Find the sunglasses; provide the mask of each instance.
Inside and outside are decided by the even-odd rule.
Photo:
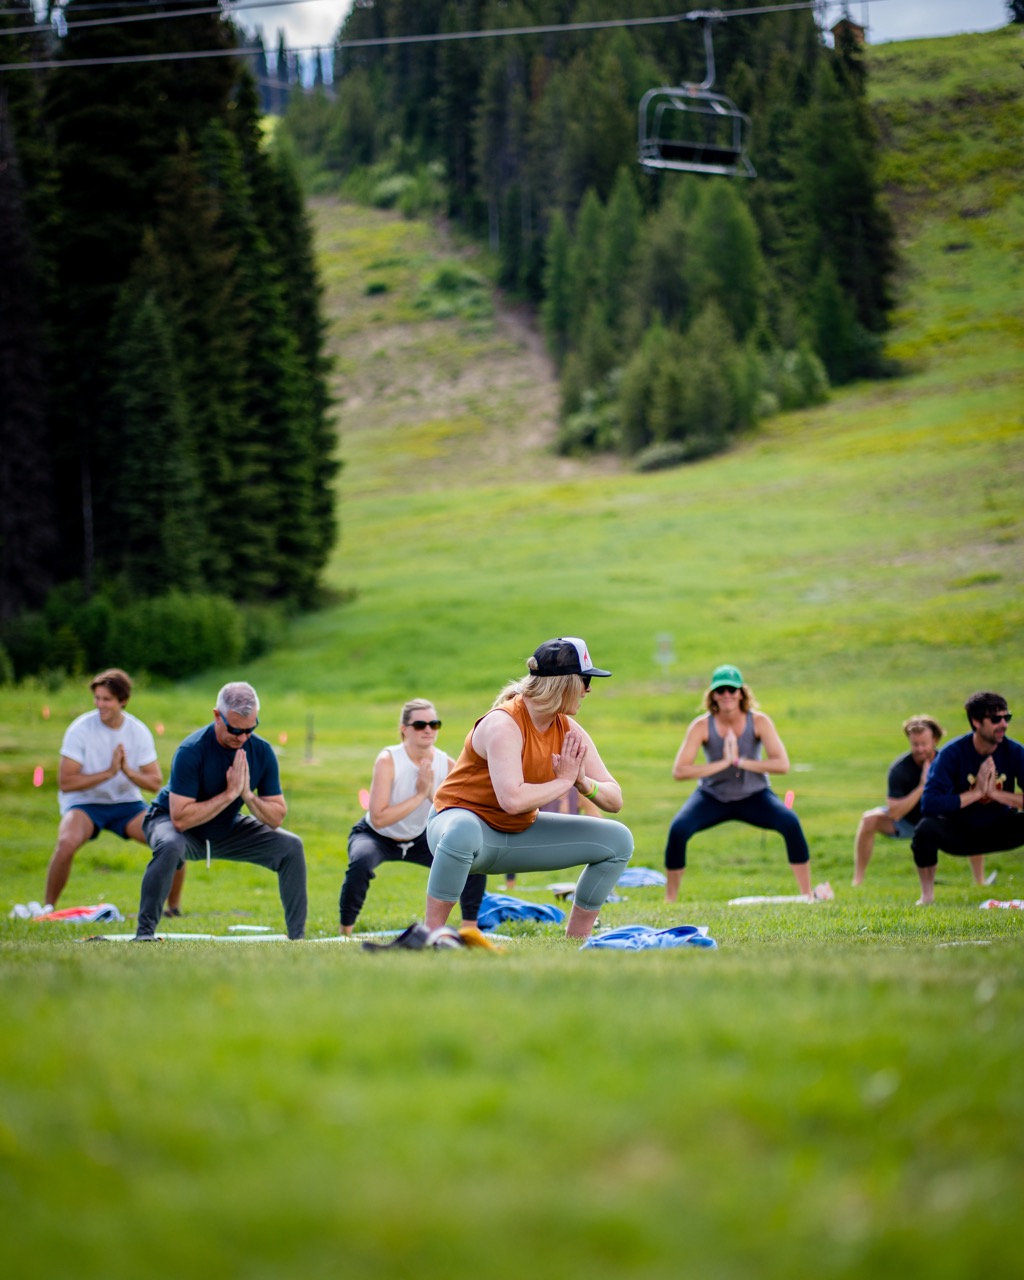
[[[442,720],[436,719],[431,721],[421,720],[414,720],[406,723],[406,727],[411,727],[417,731],[421,731],[428,728],[434,730],[438,730],[442,724]]]
[[[991,714],[987,717],[994,725],[1002,722],[1009,723],[1012,721],[1012,713],[1007,711],[998,713]]]
[[[232,725],[222,713],[218,712],[220,716],[222,723],[227,733],[233,736],[245,736],[252,735],[260,723],[258,717],[254,726],[246,727],[239,727]]]
[[[582,675],[580,678],[583,684],[584,690],[589,690],[591,686],[591,681],[592,677],[589,675]]]
[[[740,691],[736,687],[727,685],[718,686],[714,691],[715,694],[736,694]]]

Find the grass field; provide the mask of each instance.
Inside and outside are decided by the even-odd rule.
[[[242,674],[261,690],[263,731],[279,750],[292,827],[304,837],[310,865],[309,943],[81,944],[82,929],[0,919],[0,1263],[10,1276],[440,1276],[472,1268],[503,1276],[942,1277],[1016,1273],[1024,1114],[1024,980],[1019,912],[978,910],[985,896],[1024,897],[1020,855],[994,857],[995,890],[974,889],[965,865],[943,860],[934,910],[916,909],[917,883],[906,844],[880,842],[863,888],[850,889],[853,832],[861,810],[880,801],[905,715],[927,710],[959,734],[964,696],[981,686],[1024,698],[1021,482],[1024,477],[1024,217],[1019,150],[1003,137],[1024,41],[1010,31],[872,49],[874,104],[890,148],[886,172],[905,256],[892,346],[908,376],[844,389],[822,408],[774,419],[725,456],[675,471],[636,475],[611,458],[591,466],[553,456],[555,392],[549,366],[522,318],[471,282],[487,267],[458,239],[425,226],[324,201],[314,207],[338,361],[342,537],[328,577],[339,604],[293,622],[286,645],[245,672],[219,670],[175,688],[141,680],[131,709],[155,727],[165,774],[179,738],[208,718],[218,684]],[[394,739],[398,707],[410,695],[435,699],[453,755],[470,724],[541,639],[579,633],[614,676],[587,700],[583,717],[622,786],[638,864],[660,867],[666,824],[689,790],[670,781],[671,760],[715,663],[737,661],[781,732],[795,766],[788,778],[811,845],[815,880],[830,879],[837,898],[820,906],[730,907],[731,896],[795,892],[779,840],[730,825],[695,839],[679,906],[644,888],[602,911],[602,923],[708,924],[719,950],[629,956],[579,951],[553,927],[515,926],[505,952],[370,955],[334,940],[346,835],[378,749]],[[7,902],[39,898],[56,828],[55,766],[63,727],[90,702],[82,682],[0,691],[0,856]],[[225,934],[230,924],[281,925],[275,882],[256,868],[190,866],[181,929]],[[145,852],[105,836],[78,854],[65,903],[108,901],[134,912]],[[395,930],[422,913],[424,873],[399,865],[377,876],[361,924]],[[462,284],[438,305],[438,271]]]

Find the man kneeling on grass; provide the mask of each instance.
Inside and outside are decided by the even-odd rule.
[[[939,850],[960,857],[1018,849],[1024,846],[1024,820],[1021,794],[1015,785],[1024,780],[1024,745],[1007,738],[1007,727],[1012,718],[1005,699],[998,693],[987,691],[973,694],[964,705],[973,731],[950,742],[939,754],[929,772],[921,802],[923,817],[913,833],[911,845],[921,884],[920,906],[934,902],[934,882]]]
[[[289,939],[303,938],[307,912],[306,865],[301,838],[281,827],[288,809],[281,789],[277,760],[269,743],[255,735],[260,703],[254,688],[245,682],[227,683],[219,692],[213,722],[184,739],[172,760],[170,783],[157,794],[142,826],[153,855],[143,879],[136,940],[153,939],[167,892],[176,869],[186,861],[215,858],[255,863],[277,872]],[[243,802],[250,814],[239,814]]]

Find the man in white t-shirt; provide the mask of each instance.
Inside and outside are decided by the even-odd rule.
[[[75,854],[87,842],[98,837],[102,830],[146,844],[141,825],[149,806],[142,800],[142,790],[157,792],[163,781],[152,734],[140,720],[124,710],[132,691],[132,679],[122,670],[113,668],[100,673],[90,683],[96,709],[78,716],[66,730],[62,744],[58,782],[61,819],[57,843],[49,864],[44,901],[53,909],[66,885]],[[183,868],[167,901],[172,914],[179,914]]]

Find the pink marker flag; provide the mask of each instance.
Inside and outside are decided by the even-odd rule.
[[[283,731],[279,734],[279,742],[282,746],[287,744],[288,738],[287,732]]]
[[[157,722],[154,727],[156,732],[158,736],[163,736],[165,731],[165,725],[161,722]]]
[[[785,806],[789,809],[793,808],[795,800],[795,792],[792,790],[788,790],[785,795],[784,800]]]
[[[43,784],[44,778],[44,771],[42,765],[37,765],[34,770],[33,777],[33,785],[40,788]]]
[[[41,710],[41,715],[44,720],[48,720],[51,714],[49,706],[44,704]]]
[[[362,808],[369,809],[370,797],[369,791],[365,788],[360,788],[358,795],[359,802]]]

